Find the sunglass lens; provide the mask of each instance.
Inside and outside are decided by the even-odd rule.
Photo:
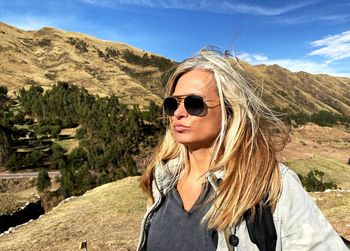
[[[165,98],[163,104],[164,110],[167,115],[172,116],[174,115],[174,113],[176,110],[178,106],[178,104],[177,100],[173,97],[167,97],[169,98]]]
[[[194,116],[198,116],[202,114],[204,110],[205,106],[204,102],[202,97],[193,95],[192,95],[185,98],[184,103],[186,109],[189,114]]]

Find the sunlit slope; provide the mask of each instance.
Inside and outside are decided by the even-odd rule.
[[[142,216],[146,208],[146,200],[139,187],[138,182],[138,177],[129,177],[124,179],[101,186],[89,191],[81,197],[74,198],[58,206],[44,216],[26,225],[22,226],[10,234],[0,237],[0,250],[68,250],[79,250],[79,246],[82,241],[88,240],[88,250],[133,250],[136,248],[139,231],[139,227]]]
[[[81,33],[71,32],[46,27],[36,31],[24,31],[0,22],[0,84],[7,85],[11,93],[24,86],[28,86],[34,81],[47,88],[57,81],[65,81],[87,88],[89,92],[102,96],[116,94],[123,102],[131,104],[147,105],[149,101],[153,100],[160,104],[163,91],[162,83],[164,74],[168,68],[163,68],[158,65],[159,62],[166,63],[168,59],[131,46],[124,43],[101,40]],[[277,65],[268,66],[264,65],[253,66],[240,61],[242,75],[256,88],[258,93],[262,92],[263,99],[269,106],[279,109],[285,109],[310,113],[318,112],[324,110],[342,113],[350,116],[350,79],[320,74],[316,75],[303,72],[294,73]],[[131,53],[130,57],[136,59],[129,61],[124,53],[126,49]],[[151,56],[155,57],[155,64],[146,64]],[[147,66],[142,65],[144,62]]]
[[[24,31],[0,22],[0,83],[8,86],[11,94],[20,88],[29,86],[33,81],[45,87],[49,87],[57,81],[64,81],[84,87],[91,93],[103,96],[115,94],[125,102],[143,105],[150,100],[161,101],[158,96],[161,91],[161,85],[160,81],[162,73],[156,66],[142,66],[130,63],[121,56],[124,51],[128,50],[135,55],[143,56],[145,52],[126,44],[102,40],[79,33],[68,32],[52,28],[45,28],[35,31]],[[149,56],[154,54],[148,53]]]
[[[88,243],[88,250],[135,250],[139,236],[139,230],[142,217],[146,209],[146,199],[139,188],[138,177],[129,177],[124,179],[101,186],[89,191],[83,196],[74,198],[60,205],[44,216],[26,225],[20,227],[10,234],[6,235],[0,237],[0,250],[19,250],[79,250],[80,243],[86,239]],[[350,210],[350,192],[332,192],[328,193],[312,193],[311,195],[316,198],[316,202],[337,231],[347,238],[350,238],[350,232],[348,228],[350,221],[348,214]]]

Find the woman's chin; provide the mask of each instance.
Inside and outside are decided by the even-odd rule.
[[[179,143],[184,145],[185,146],[190,149],[197,149],[204,148],[208,148],[212,146],[212,142],[203,141],[199,140],[195,140],[190,138],[182,137],[175,137],[175,141]]]

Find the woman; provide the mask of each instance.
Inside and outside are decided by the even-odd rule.
[[[251,87],[232,66],[237,63],[232,59],[214,51],[202,50],[197,55],[182,62],[168,81],[164,103],[164,110],[169,118],[169,124],[164,138],[157,148],[141,180],[141,185],[149,197],[149,206],[143,222],[138,250],[296,250],[348,250],[314,203],[301,186],[298,177],[291,171],[277,161],[275,153],[283,148],[288,138],[288,133],[284,126],[253,92]]]

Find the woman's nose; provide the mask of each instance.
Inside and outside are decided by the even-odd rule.
[[[178,119],[185,117],[187,117],[189,115],[186,110],[184,106],[184,103],[182,102],[180,102],[179,106],[177,108],[174,113],[174,116]]]

